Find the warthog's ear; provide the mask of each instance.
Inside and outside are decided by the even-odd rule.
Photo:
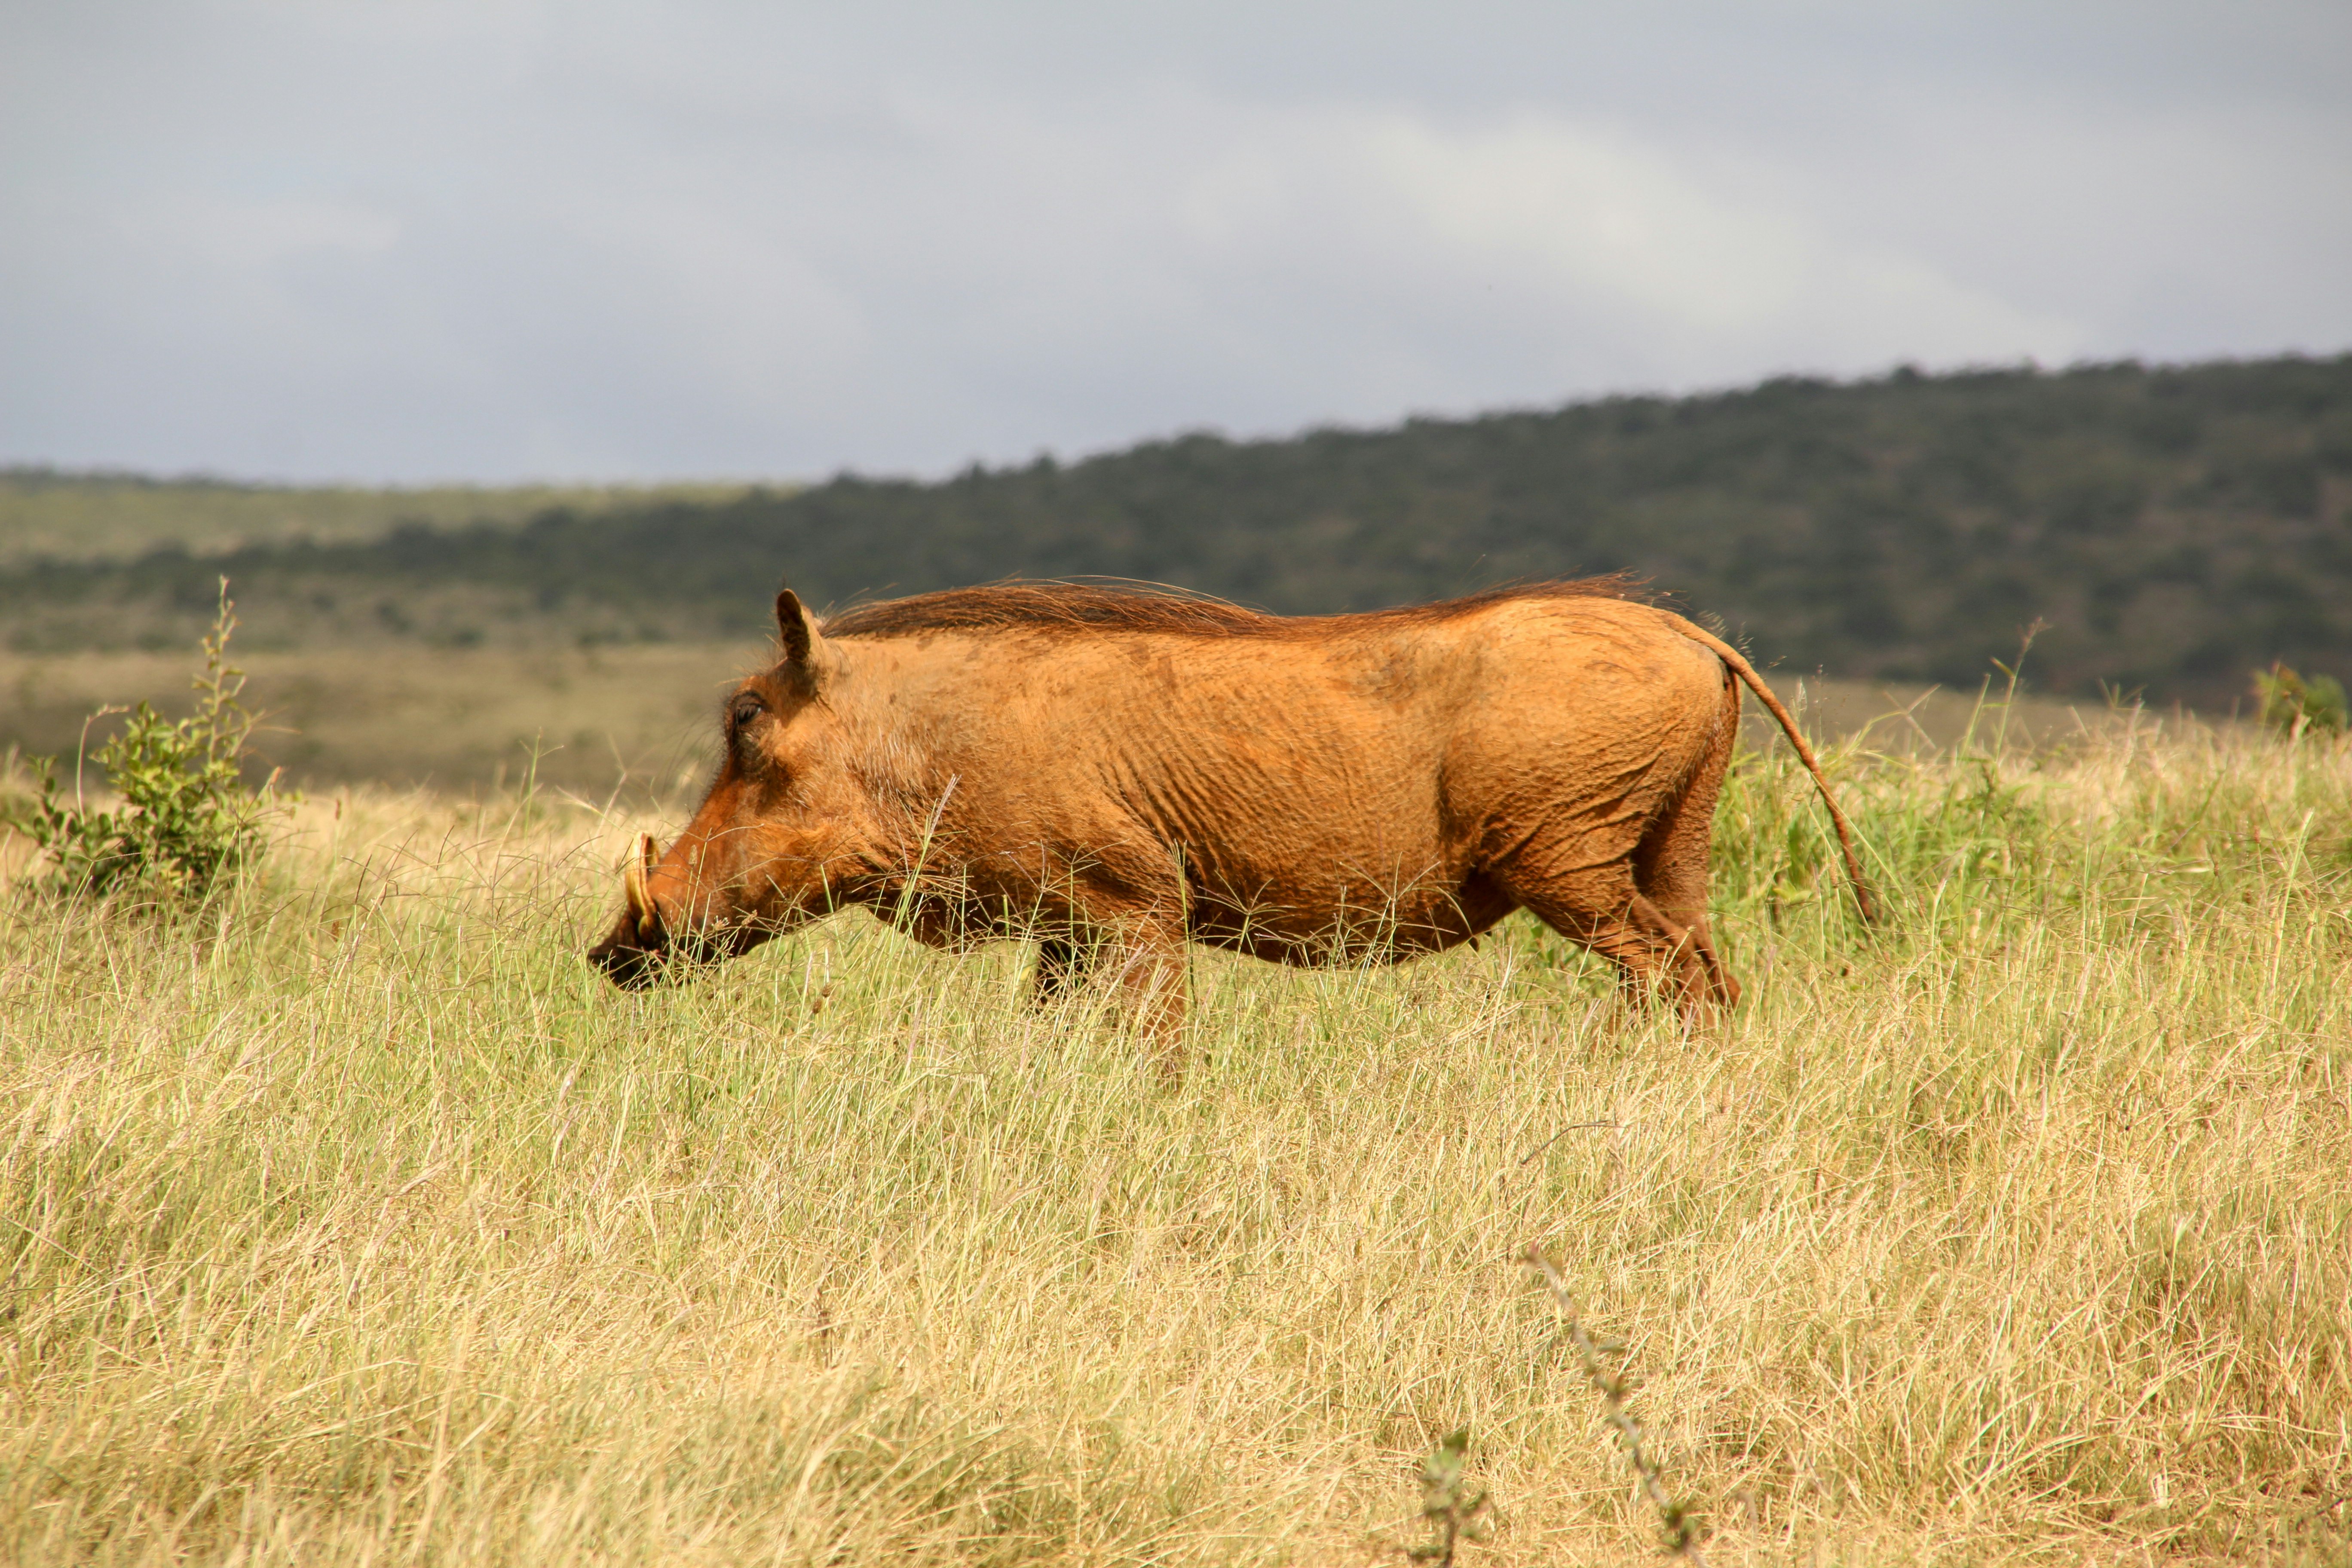
[[[775,601],[780,646],[784,662],[804,668],[809,665],[811,651],[815,634],[813,619],[793,592],[788,587],[780,590]]]

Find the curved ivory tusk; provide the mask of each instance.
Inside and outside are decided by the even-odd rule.
[[[634,930],[641,943],[650,942],[658,933],[660,927],[658,912],[650,896],[647,886],[647,876],[658,863],[659,851],[651,834],[641,834],[625,872],[625,889],[627,910]]]
[[[634,923],[642,921],[646,910],[646,900],[644,872],[641,863],[633,856],[625,868],[625,891],[627,913]]]

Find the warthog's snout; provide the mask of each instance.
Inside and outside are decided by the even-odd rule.
[[[648,878],[661,856],[652,835],[640,835],[625,871],[625,909],[610,934],[588,951],[587,959],[616,984],[627,989],[642,989],[658,979],[669,952],[668,935],[658,908],[648,888]]]

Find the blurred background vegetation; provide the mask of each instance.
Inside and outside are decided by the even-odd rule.
[[[678,501],[707,502],[733,499],[747,488],[739,484],[668,484],[655,486],[454,486],[375,489],[249,484],[199,475],[166,479],[125,472],[63,472],[45,467],[0,467],[0,567],[19,567],[37,558],[75,562],[118,560],[161,549],[212,552],[296,540],[341,542],[374,539],[403,524],[446,528],[471,522],[516,522],[559,507],[585,514]]]
[[[1693,398],[1633,397],[1247,443],[1194,434],[1063,465],[1049,458],[929,482],[845,476],[802,489],[307,490],[14,470],[0,486],[0,741],[56,747],[97,663],[195,647],[226,574],[246,623],[239,642],[295,712],[286,761],[341,773],[362,771],[315,736],[415,689],[408,745],[435,711],[507,702],[517,713],[458,772],[532,732],[623,752],[615,733],[686,735],[719,681],[756,651],[780,578],[819,605],[1019,575],[1107,574],[1168,582],[1288,613],[1347,610],[1443,596],[1515,579],[1631,570],[1684,610],[1718,622],[1778,674],[1971,689],[2039,622],[2027,677],[2039,693],[2095,701],[2112,692],[2221,715],[2250,702],[2252,672],[2280,664],[2315,677],[2352,678],[2352,354],[2157,367],[2125,362],[2046,373],[2025,367],[1836,383],[1795,377]],[[630,695],[624,677],[656,650],[676,689]]]

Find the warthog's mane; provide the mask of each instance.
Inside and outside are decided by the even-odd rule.
[[[1152,584],[1098,584],[1048,581],[1011,581],[853,605],[826,617],[821,628],[826,637],[884,638],[947,630],[1016,629],[1064,635],[1135,632],[1213,637],[1286,637],[1328,635],[1386,626],[1446,621],[1496,604],[1521,600],[1643,597],[1637,579],[1622,574],[1591,578],[1506,584],[1460,597],[1421,605],[1330,616],[1282,616]]]

